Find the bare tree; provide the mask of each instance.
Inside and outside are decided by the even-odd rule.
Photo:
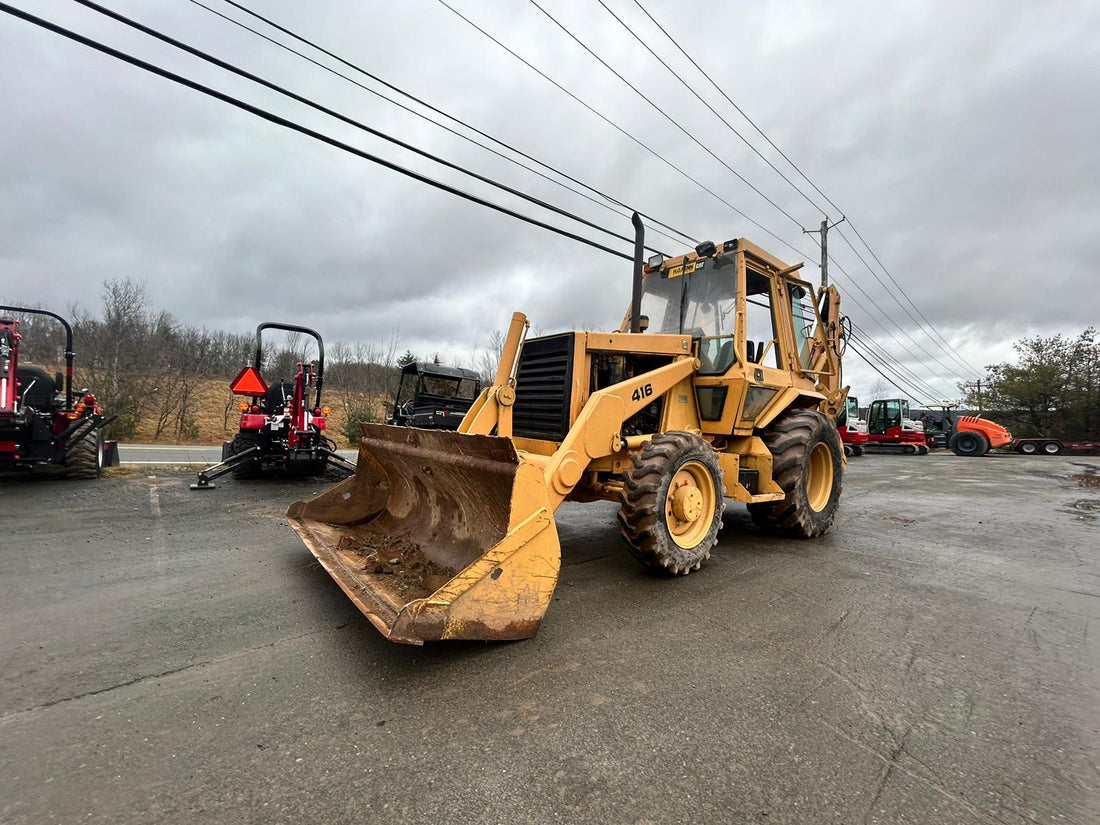
[[[506,338],[505,333],[499,329],[491,331],[488,338],[488,347],[478,350],[475,357],[475,370],[480,374],[483,381],[490,382],[494,379],[498,370]]]

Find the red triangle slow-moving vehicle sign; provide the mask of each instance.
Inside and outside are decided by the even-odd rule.
[[[267,390],[267,386],[259,371],[255,367],[249,366],[244,368],[230,384],[231,393],[240,395],[253,396],[264,395]]]

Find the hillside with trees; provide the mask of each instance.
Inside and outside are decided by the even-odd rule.
[[[73,327],[76,354],[74,386],[93,390],[108,413],[119,416],[110,427],[110,437],[126,441],[168,441],[186,443],[216,443],[236,432],[239,398],[228,391],[228,382],[252,359],[256,342],[253,329],[232,332],[191,325],[152,305],[144,282],[117,278],[104,283],[98,315],[80,307],[50,308],[68,317]],[[399,347],[396,332],[384,340],[327,343],[323,403],[332,409],[328,435],[344,446],[357,441],[357,421],[379,421],[385,419],[398,384],[400,364],[418,356]],[[64,330],[52,319],[35,315],[20,316],[23,360],[53,370],[63,368]],[[268,382],[293,376],[298,362],[317,359],[313,340],[297,333],[280,333],[264,339],[263,372]],[[493,333],[488,350],[475,353],[476,369],[495,364],[492,350],[501,335]],[[8,298],[2,302],[17,305],[19,299]]]

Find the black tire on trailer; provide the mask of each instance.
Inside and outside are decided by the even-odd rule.
[[[988,451],[988,442],[982,434],[972,431],[959,431],[952,436],[949,444],[950,448],[957,456],[979,457]]]
[[[80,440],[67,449],[64,460],[67,478],[83,480],[96,478],[101,475],[103,466],[103,431],[101,427],[89,433]]]
[[[263,438],[259,433],[250,431],[241,431],[234,437],[231,447],[231,454],[236,455],[254,447],[263,446]],[[232,468],[231,473],[234,478],[240,480],[254,479],[260,475],[262,467],[262,459],[258,456],[243,461]]]
[[[1026,455],[1036,455],[1039,451],[1038,445],[1033,441],[1023,441],[1017,445],[1017,452]]]
[[[687,432],[671,431],[656,435],[631,456],[632,466],[622,474],[624,485],[620,495],[621,506],[618,515],[621,533],[635,559],[648,568],[675,575],[684,575],[698,569],[709,556],[716,542],[725,505],[722,473],[715,450],[699,436]]]
[[[773,478],[786,494],[783,500],[748,505],[749,512],[755,524],[765,530],[787,536],[805,538],[819,536],[827,531],[835,519],[842,487],[842,466],[840,441],[835,428],[824,414],[809,410],[796,410],[785,413],[764,431],[763,439],[773,457]]]
[[[1056,441],[1048,441],[1043,443],[1042,448],[1044,453],[1048,455],[1057,455],[1061,453],[1062,449],[1061,444]]]

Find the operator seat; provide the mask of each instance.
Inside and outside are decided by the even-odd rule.
[[[21,402],[26,405],[41,410],[49,410],[52,406],[53,400],[60,388],[56,386],[53,378],[49,376],[45,370],[40,367],[32,365],[19,365],[17,369],[17,379],[20,386]]]
[[[275,383],[269,388],[264,398],[264,405],[265,409],[268,414],[276,414],[289,404],[294,392],[294,383],[290,381],[284,380]]]

